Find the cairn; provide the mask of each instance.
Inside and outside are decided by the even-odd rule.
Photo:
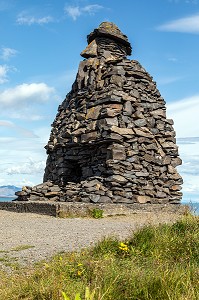
[[[43,183],[33,187],[24,187],[21,192],[17,192],[18,200],[33,201],[42,200],[68,202],[120,203],[130,204],[135,203],[179,203],[182,196],[181,189],[182,179],[175,168],[182,163],[178,153],[172,119],[166,119],[166,111],[165,102],[157,88],[153,79],[137,61],[127,59],[127,55],[131,55],[132,49],[127,37],[121,32],[115,24],[108,22],[104,22],[87,36],[88,46],[80,55],[85,59],[80,62],[76,78],[71,90],[67,95],[63,103],[59,106],[57,115],[53,123],[50,138],[46,148],[48,154]]]

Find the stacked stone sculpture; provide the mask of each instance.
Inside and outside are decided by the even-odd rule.
[[[28,200],[33,201],[40,200],[105,203],[179,203],[182,196],[181,189],[182,179],[175,168],[182,163],[178,153],[172,119],[166,119],[166,111],[165,102],[157,88],[153,79],[137,61],[127,59],[126,55],[131,55],[131,46],[127,38],[114,23],[104,22],[87,37],[88,46],[80,55],[86,59],[80,62],[76,78],[71,90],[67,95],[63,103],[59,106],[57,115],[53,123],[50,138],[46,148],[48,154],[43,183],[34,187],[25,187],[18,195],[18,200]]]

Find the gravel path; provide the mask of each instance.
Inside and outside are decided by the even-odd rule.
[[[137,229],[146,224],[156,224],[166,222],[173,222],[180,217],[175,214],[163,213],[156,214],[152,213],[140,213],[127,216],[106,217],[102,219],[82,218],[70,218],[64,219],[47,216],[28,213],[17,213],[0,210],[0,267],[4,265],[4,259],[9,258],[13,258],[21,264],[31,264],[37,261],[51,257],[52,255],[62,251],[70,251],[77,250],[84,247],[87,247],[106,236],[115,236],[122,240],[129,236]],[[34,247],[22,250],[14,251],[12,250],[20,246],[23,247],[28,246],[32,246]]]

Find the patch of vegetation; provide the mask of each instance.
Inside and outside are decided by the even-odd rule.
[[[87,300],[94,300],[95,292],[96,291],[90,292],[90,291],[89,287],[86,287],[85,292],[84,299]],[[82,299],[80,293],[76,293],[74,300],[83,300],[83,297]],[[62,292],[63,298],[65,300],[73,300],[67,296],[65,292]]]
[[[93,247],[86,250],[75,253],[63,253],[56,256],[49,262],[43,262],[36,265],[34,269],[18,270],[10,274],[1,271],[0,292],[0,299],[12,300],[14,294],[14,299],[40,300],[59,300],[57,299],[68,300],[125,300],[129,299],[136,300],[199,300],[199,217],[193,216],[188,216],[172,224],[168,225],[150,226],[145,227],[136,232],[132,237],[125,241],[120,241],[114,238],[104,239]]]
[[[98,208],[95,208],[90,211],[92,217],[97,219],[102,218],[103,218],[103,210],[102,210]]]
[[[0,262],[7,262],[8,261],[8,257],[6,256],[4,257],[0,257]]]
[[[61,210],[57,212],[57,217],[62,218],[67,218],[84,217],[90,217],[98,219],[99,218],[103,218],[103,210],[102,210],[98,208],[93,208],[95,209],[88,209],[87,211],[83,212],[79,211],[81,212],[76,211],[72,212],[73,211],[67,211]]]
[[[61,210],[57,212],[57,217],[60,218],[73,218],[78,217],[78,214],[73,213],[69,211],[65,211]]]
[[[36,247],[32,245],[18,245],[20,246],[16,246],[16,247],[11,249],[11,251],[22,251],[28,249]]]
[[[0,257],[0,261],[1,265],[4,265],[5,267],[9,267],[9,269],[13,269],[14,270],[18,268],[19,268],[19,263],[18,265],[17,258],[15,257],[11,257],[7,254],[6,254],[2,257]]]

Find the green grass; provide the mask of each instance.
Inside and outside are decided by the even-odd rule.
[[[95,218],[96,219],[103,218],[103,210],[102,210],[98,208],[95,208],[91,210],[90,213],[91,217]]]
[[[21,251],[32,248],[36,247],[35,246],[29,245],[20,245],[18,246],[17,246],[11,249],[11,251],[17,251],[15,252]]]
[[[199,300],[199,217],[193,216],[188,216],[171,225],[148,226],[138,231],[130,238],[126,241],[119,241],[114,238],[105,239],[92,248],[76,253],[63,253],[56,256],[49,262],[43,262],[38,264],[32,269],[21,269],[9,274],[1,271],[0,292],[0,300],[20,299],[31,300],[51,300],[66,299],[75,300],[75,298],[81,300],[124,300],[128,299],[141,300]],[[86,293],[91,295],[87,298]]]
[[[1,265],[6,267],[10,269],[17,270],[15,269],[19,268],[19,263],[18,265],[17,258],[15,257],[11,257],[7,254],[6,254],[2,257],[0,257],[0,263]]]

